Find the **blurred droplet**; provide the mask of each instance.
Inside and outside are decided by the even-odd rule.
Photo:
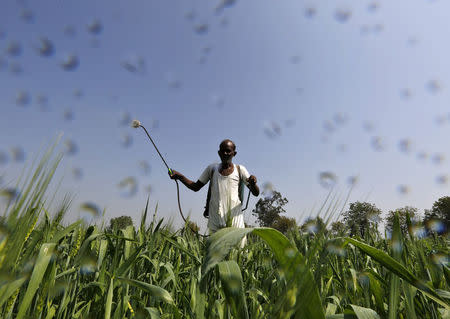
[[[448,267],[450,262],[450,255],[441,253],[431,254],[431,258],[433,262],[434,263],[441,266],[445,266]]]
[[[12,61],[9,65],[9,70],[11,74],[15,75],[19,75],[23,73],[24,71],[22,65],[15,61]]]
[[[290,128],[295,126],[296,120],[292,118],[288,119],[287,118],[284,122],[284,124],[286,128]]]
[[[152,121],[152,126],[151,124],[152,130],[155,130],[159,128],[159,120],[155,119]]]
[[[424,151],[421,151],[417,153],[417,158],[420,160],[424,160],[428,158],[428,154]]]
[[[315,7],[310,6],[305,8],[305,17],[309,18],[313,18],[316,14],[316,10]]]
[[[345,144],[339,144],[337,147],[337,151],[343,153],[347,151],[347,145]]]
[[[362,25],[360,28],[360,33],[363,35],[365,35],[369,33],[369,29],[370,30],[368,25]]]
[[[222,96],[215,94],[213,94],[211,98],[213,105],[219,108],[223,108],[223,107],[225,103],[225,98]]]
[[[66,57],[60,64],[64,71],[73,71],[77,69],[79,65],[80,64],[79,59],[76,55],[70,54],[66,56]]]
[[[221,0],[221,1],[216,7],[215,12],[216,14],[220,14],[224,9],[231,7],[238,1],[236,0]]]
[[[185,18],[190,21],[193,21],[195,18],[195,13],[193,11],[189,11],[185,14]]]
[[[440,174],[442,175],[437,176],[436,181],[438,184],[442,185],[446,185],[448,182],[448,176],[444,174]]]
[[[88,275],[93,273],[96,272],[97,268],[97,262],[94,256],[84,256],[80,262],[80,274],[83,275]]]
[[[126,111],[121,114],[119,124],[123,126],[128,126],[131,121],[131,114],[128,112]]]
[[[138,164],[140,170],[144,175],[148,175],[149,174],[151,170],[151,166],[150,165],[147,161],[143,160],[140,160]]]
[[[371,142],[371,144],[374,150],[377,151],[384,151],[386,148],[386,146],[382,138],[378,136],[374,136],[376,137],[372,137]]]
[[[0,71],[2,71],[6,69],[8,65],[8,61],[2,56],[0,56]]]
[[[434,154],[432,158],[432,160],[434,164],[438,165],[442,164],[445,159],[445,156],[442,154]]]
[[[266,123],[263,130],[267,137],[272,138],[272,139],[275,138],[279,137],[281,134],[281,128],[279,124],[274,121],[269,122],[271,123]]]
[[[262,194],[265,195],[265,198],[269,198],[273,196],[274,189],[274,185],[270,182],[266,182],[262,184],[262,190],[263,188]]]
[[[68,287],[68,283],[62,280],[56,280],[56,281],[54,285],[50,291],[49,289],[49,297],[52,299],[62,295],[66,290]]]
[[[313,234],[314,234],[318,232],[319,228],[315,220],[308,220],[304,225],[305,228],[308,233]]]
[[[31,101],[31,97],[29,93],[25,91],[22,90],[18,92],[16,96],[16,105],[21,107],[28,106]]]
[[[121,145],[126,148],[130,147],[131,146],[133,141],[132,136],[126,133],[121,136]]]
[[[411,231],[414,236],[420,239],[426,237],[426,230],[423,226],[419,225],[414,225],[412,226],[411,227]]]
[[[34,21],[34,14],[32,10],[27,8],[23,8],[20,13],[20,18],[27,23],[33,23]]]
[[[337,8],[335,12],[335,17],[338,22],[343,23],[347,22],[350,18],[352,14],[351,10],[347,8]]]
[[[15,162],[23,162],[25,159],[25,152],[22,147],[18,146],[14,146],[16,147],[11,147],[10,151],[12,160]]]
[[[53,55],[55,51],[53,43],[47,38],[45,37],[41,37],[39,40],[39,45],[34,47],[40,56],[47,57],[53,56]]]
[[[431,80],[426,84],[426,88],[432,93],[434,94],[439,92],[442,88],[442,86],[440,82],[438,80],[434,79],[432,80]]]
[[[63,114],[63,117],[65,121],[69,121],[68,122],[73,120],[74,118],[74,114],[72,110],[70,109],[66,109]]]
[[[204,23],[200,24],[198,24],[194,27],[194,31],[199,35],[204,35],[208,33],[209,29],[209,28],[208,24]]]
[[[223,17],[220,21],[220,25],[223,27],[225,27],[229,25],[229,19],[227,17]]]
[[[377,223],[381,222],[381,217],[376,213],[368,213],[367,216],[368,220],[373,223],[375,224],[379,224]]]
[[[17,57],[21,55],[22,53],[22,47],[20,43],[16,41],[10,41],[6,49],[7,54],[12,57]]]
[[[329,171],[324,171],[326,172],[320,172],[319,175],[319,184],[323,187],[327,189],[329,189],[335,186],[337,182],[337,176],[333,173]]]
[[[96,35],[100,34],[103,29],[103,27],[101,23],[98,19],[94,19],[92,22],[87,25],[87,28],[90,33]]]
[[[69,155],[75,155],[78,151],[78,147],[74,141],[70,139],[66,139],[63,144],[64,144],[66,153]]]
[[[5,165],[7,164],[9,159],[8,154],[4,151],[0,151],[0,165]]]
[[[299,87],[300,88],[296,88],[296,92],[299,96],[300,95],[303,93],[304,89]]]
[[[6,36],[6,32],[4,30],[0,29],[0,39],[4,39]]]
[[[410,191],[409,187],[406,185],[399,185],[397,189],[400,194],[404,195],[409,193]]]
[[[395,241],[392,241],[392,246],[393,252],[397,253],[401,253],[403,250],[403,246],[401,242],[402,241],[397,240],[393,240]]]
[[[376,12],[378,10],[380,6],[378,1],[372,1],[368,6],[368,11],[372,13]]]
[[[79,180],[82,178],[83,174],[82,169],[78,167],[74,167],[72,170],[72,174],[74,178],[74,179]]]
[[[40,108],[42,110],[46,110],[46,109],[48,105],[48,97],[46,95],[42,94],[37,94],[36,97],[36,103]]]
[[[202,48],[202,52],[203,54],[208,55],[211,51],[211,49],[212,51],[211,46],[206,46]]]
[[[438,115],[435,120],[437,125],[444,125],[446,123],[447,119],[448,118],[444,115]]]
[[[400,93],[401,97],[405,99],[409,99],[412,95],[412,91],[408,88],[405,88],[400,91]]]
[[[4,201],[6,201],[6,203],[10,203],[18,199],[20,195],[19,189],[7,187],[9,188],[0,189],[0,198],[3,198]]]
[[[119,182],[118,186],[121,192],[121,195],[125,197],[131,197],[135,195],[138,189],[137,182],[136,178],[130,176],[123,179],[123,180]]]
[[[357,181],[358,183],[359,178],[356,176],[349,176],[347,180],[347,184],[348,182],[349,186],[353,186],[356,185]]]
[[[412,147],[412,141],[409,139],[402,139],[401,141],[400,139],[398,146],[400,151],[407,154],[411,151]]]
[[[99,48],[100,46],[100,40],[97,38],[93,38],[89,40],[89,46],[92,48]]]
[[[74,97],[78,99],[80,99],[83,95],[83,91],[80,89],[75,89],[73,92]]]
[[[290,62],[293,64],[298,64],[301,60],[300,56],[296,55],[295,55],[290,58]]]
[[[446,227],[444,223],[440,220],[436,219],[432,219],[426,222],[426,224],[427,228],[436,233],[441,234],[445,232],[446,231]]]
[[[85,202],[80,205],[80,210],[82,213],[86,213],[94,218],[95,218],[101,215],[99,207],[94,203],[92,202]]]
[[[408,46],[412,46],[411,47],[416,45],[418,42],[418,38],[415,36],[410,36],[407,40],[407,42]]]
[[[63,32],[66,36],[70,37],[74,37],[76,34],[76,30],[74,26],[72,25],[68,25],[64,27]]]
[[[146,70],[145,62],[144,58],[139,56],[134,55],[124,59],[121,63],[120,61],[121,66],[131,73],[144,74]]]
[[[329,133],[331,133],[335,131],[335,127],[331,121],[327,120],[323,123],[323,128]]]
[[[167,73],[169,74],[166,74],[166,80],[169,88],[172,89],[180,89],[182,86],[182,82],[178,79],[171,73]]]
[[[326,245],[326,248],[329,253],[339,256],[344,257],[346,256],[346,253],[345,248],[332,242],[328,242]]]
[[[146,185],[144,188],[144,192],[147,194],[151,194],[153,191],[153,187],[150,185]]]
[[[382,24],[375,24],[373,27],[374,34],[375,33],[381,33],[384,29],[384,25]]]
[[[347,123],[348,119],[346,114],[342,113],[335,113],[333,117],[334,123],[337,125],[343,125]]]

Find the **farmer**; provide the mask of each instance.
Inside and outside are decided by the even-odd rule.
[[[228,139],[224,139],[220,144],[218,154],[221,160],[221,163],[210,164],[203,172],[199,178],[195,183],[187,178],[176,170],[172,170],[172,175],[169,175],[171,179],[179,180],[188,188],[196,192],[199,191],[209,180],[211,184],[211,190],[209,204],[205,212],[205,217],[209,217],[208,226],[209,232],[212,233],[224,227],[230,227],[245,228],[244,219],[242,209],[242,203],[239,197],[238,190],[241,176],[243,182],[250,190],[254,196],[258,196],[260,192],[259,188],[256,184],[257,180],[254,175],[250,175],[245,167],[241,165],[238,166],[232,163],[233,157],[237,154],[235,143]]]

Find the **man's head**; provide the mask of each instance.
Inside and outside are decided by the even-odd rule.
[[[228,139],[225,139],[220,143],[219,148],[218,154],[221,159],[222,163],[232,163],[232,158],[237,154],[236,149],[234,142]]]

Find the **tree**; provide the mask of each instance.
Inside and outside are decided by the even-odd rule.
[[[450,196],[446,196],[440,198],[433,203],[431,210],[425,210],[425,215],[423,221],[426,226],[427,231],[435,231],[440,234],[445,233],[449,230],[450,226]],[[433,223],[433,221],[437,221],[439,223]]]
[[[110,224],[109,228],[110,230],[119,229],[124,229],[128,226],[133,225],[133,222],[130,216],[119,216],[121,217],[114,218],[110,220]]]
[[[290,218],[285,216],[278,216],[274,221],[271,226],[286,235],[288,231],[297,227],[296,221],[294,218]]]
[[[348,228],[350,232],[350,236],[358,235],[364,238],[366,232],[370,229],[375,229],[377,232],[377,224],[380,220],[381,210],[374,205],[366,202],[356,202],[350,204],[349,210],[343,213],[343,220],[345,224]]]
[[[340,221],[336,221],[332,223],[330,229],[331,235],[335,237],[341,237],[347,235],[348,230],[344,222]]]
[[[272,227],[273,223],[280,217],[280,214],[285,212],[283,206],[288,203],[287,199],[282,197],[282,195],[278,191],[274,191],[271,197],[264,198],[264,199],[260,198],[256,204],[255,209],[252,210],[253,215],[257,218],[259,225],[263,227]]]
[[[399,218],[399,223],[401,231],[404,236],[408,233],[408,228],[407,219],[408,217],[413,224],[417,217],[416,212],[417,214],[418,209],[410,206],[404,206],[406,207],[395,209],[397,210],[389,211],[388,215],[385,220],[386,220],[386,230],[390,232],[392,232],[395,214],[397,213]]]

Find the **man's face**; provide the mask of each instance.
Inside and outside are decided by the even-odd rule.
[[[218,152],[219,156],[221,159],[222,163],[231,163],[232,161],[232,159],[236,154],[235,150],[234,152],[234,147],[232,143],[231,142],[227,142],[225,143],[220,145],[220,148]]]

